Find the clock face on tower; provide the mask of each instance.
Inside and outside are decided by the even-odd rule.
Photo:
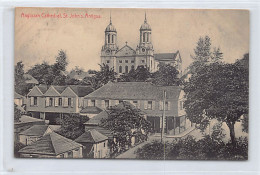
[[[110,54],[111,50],[110,52],[110,49],[107,49],[106,52],[108,54]]]
[[[145,48],[142,48],[142,52],[145,52]]]

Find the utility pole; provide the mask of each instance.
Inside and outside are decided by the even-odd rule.
[[[161,137],[161,141],[162,143],[165,139],[165,132],[164,127],[165,129],[165,108],[166,96],[166,92],[164,89],[163,94],[163,108],[162,123],[162,130]]]

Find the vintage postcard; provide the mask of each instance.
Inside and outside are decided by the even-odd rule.
[[[73,8],[15,8],[15,15],[14,112],[14,157],[19,158],[123,159],[162,160],[248,160],[249,78],[249,10],[171,9],[139,9]]]

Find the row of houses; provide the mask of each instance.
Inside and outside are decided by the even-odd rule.
[[[41,120],[47,121],[48,125],[40,126],[34,126],[37,128],[29,128],[25,131],[19,133],[19,140],[27,146],[19,151],[22,157],[34,157],[38,156],[43,157],[74,158],[88,157],[97,158],[103,158],[108,157],[112,153],[111,146],[114,138],[112,132],[100,126],[101,120],[108,117],[108,111],[110,106],[121,105],[123,101],[142,111],[146,119],[151,122],[153,131],[159,133],[162,129],[162,123],[164,122],[165,130],[166,134],[175,135],[180,133],[191,127],[191,123],[187,118],[183,107],[183,103],[185,99],[183,90],[178,86],[159,86],[146,82],[110,82],[95,91],[90,86],[80,86],[76,85],[70,86],[34,86],[24,99],[26,106],[26,111],[34,118]],[[71,140],[59,135],[53,127],[56,123],[57,119],[62,119],[62,115],[72,113],[89,116],[90,120],[85,123],[85,133],[75,140]],[[64,152],[55,152],[57,146],[56,139],[63,139],[62,145],[67,145],[64,143],[70,143],[71,147],[67,146]],[[43,145],[42,149],[48,152],[39,152],[37,145]],[[50,147],[55,150],[47,150],[46,145],[54,145]],[[135,142],[135,138],[133,138],[133,145]],[[42,131],[39,134],[36,130]],[[163,122],[163,114],[165,115]],[[51,154],[46,153],[51,152]]]

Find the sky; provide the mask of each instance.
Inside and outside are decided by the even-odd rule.
[[[50,64],[53,64],[60,49],[65,50],[69,61],[67,71],[78,66],[86,71],[90,69],[99,70],[101,48],[104,43],[104,32],[106,27],[109,23],[110,13],[112,19],[112,23],[117,30],[118,48],[124,47],[126,40],[129,46],[135,49],[139,42],[139,30],[144,21],[145,12],[149,23],[152,29],[152,41],[155,53],[169,53],[179,51],[181,55],[184,69],[192,62],[191,55],[194,55],[194,49],[199,38],[208,35],[211,39],[212,43],[212,47],[219,47],[223,53],[225,62],[233,62],[237,59],[242,58],[244,54],[249,52],[249,11],[245,10],[208,10],[174,9],[93,9],[79,8],[75,9],[71,8],[17,8],[15,16],[15,63],[22,60],[27,70],[34,65],[46,61]],[[70,18],[71,14],[81,16],[82,14],[83,18]],[[55,17],[46,17],[47,14],[55,14]],[[65,18],[59,18],[59,14],[63,17],[68,16]],[[93,16],[97,17],[94,20]],[[89,15],[87,18],[86,13]]]

